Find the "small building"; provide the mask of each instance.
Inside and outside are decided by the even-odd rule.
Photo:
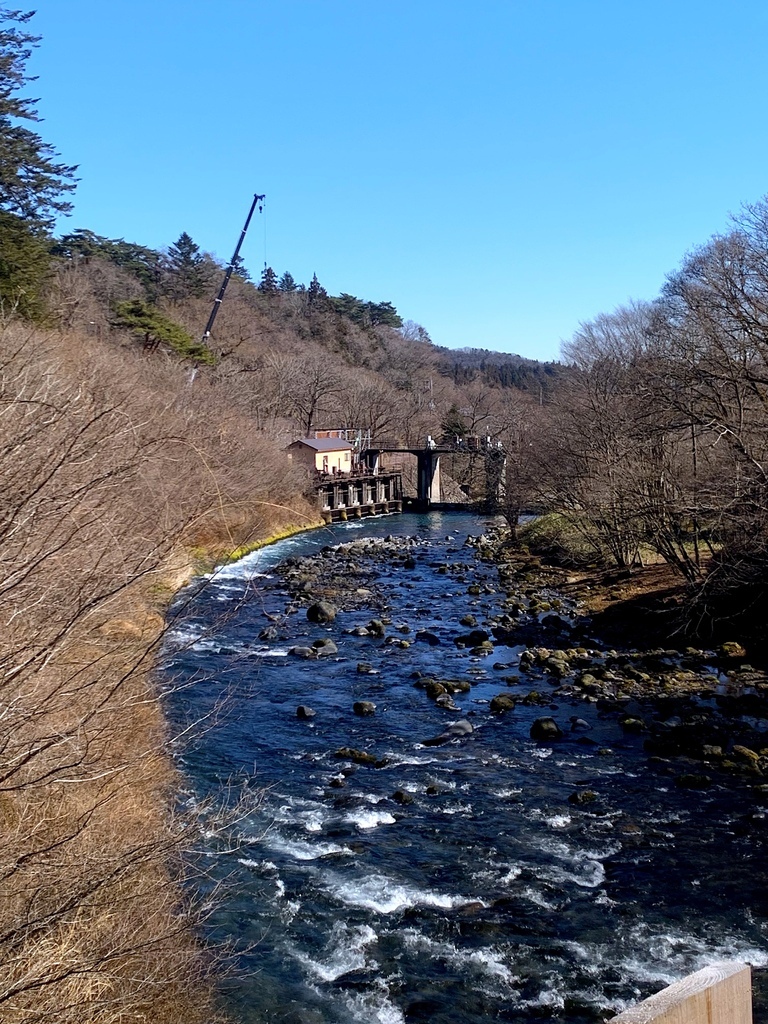
[[[292,443],[286,449],[290,459],[310,470],[332,475],[339,474],[350,474],[353,468],[352,457],[354,450],[354,446],[345,440],[329,437],[303,438]]]

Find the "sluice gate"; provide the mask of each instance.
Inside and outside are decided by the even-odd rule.
[[[397,473],[383,473],[346,476],[331,476],[321,481],[316,488],[323,518],[327,523],[402,511],[403,500],[401,475]]]

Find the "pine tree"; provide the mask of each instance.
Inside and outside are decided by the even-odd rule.
[[[274,295],[278,290],[278,280],[275,271],[270,267],[265,267],[262,273],[260,283],[258,287],[261,292],[270,295]]]
[[[0,209],[0,316],[15,315],[34,320],[43,320],[45,309],[42,297],[43,287],[49,272],[49,239],[43,229],[31,227],[28,221]]]
[[[202,298],[208,284],[208,276],[205,259],[198,246],[187,232],[182,232],[177,241],[168,248],[166,266],[169,275],[168,292],[176,299],[191,297]]]
[[[39,121],[34,99],[20,97],[17,93],[35,78],[26,74],[26,63],[41,38],[26,31],[25,27],[34,14],[0,8],[0,304],[5,315],[12,312],[25,317],[40,319],[44,312],[42,293],[51,262],[47,232],[53,225],[56,215],[69,212],[71,204],[66,197],[75,188],[74,167],[57,162],[55,149],[22,123]]]
[[[118,304],[115,308],[114,326],[127,329],[141,338],[145,351],[155,351],[162,343],[182,358],[191,360],[199,364],[214,365],[215,361],[213,354],[203,342],[196,342],[186,330],[163,314],[153,305],[142,300],[130,300]]]
[[[246,281],[251,281],[251,276],[245,265],[242,257],[238,253],[232,263],[233,273],[235,275]]]
[[[278,286],[281,291],[288,293],[294,292],[297,290],[298,286],[290,271],[284,272],[279,281]]]
[[[75,167],[58,162],[55,149],[29,128],[18,122],[39,122],[35,99],[19,97],[18,92],[35,78],[26,74],[26,62],[41,38],[27,32],[25,27],[35,12],[0,9],[0,209],[21,218],[37,228],[51,228],[58,214],[70,212],[71,204],[65,197],[75,189]]]
[[[319,282],[316,273],[312,277],[307,293],[309,307],[321,307],[328,303],[328,295],[326,290]]]

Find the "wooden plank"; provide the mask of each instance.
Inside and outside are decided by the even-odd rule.
[[[612,1019],[608,1024],[699,1024],[752,1024],[751,973],[749,965],[731,961],[715,963],[677,982]]]

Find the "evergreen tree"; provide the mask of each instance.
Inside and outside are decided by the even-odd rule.
[[[19,122],[36,122],[40,120],[35,107],[36,99],[19,97],[18,92],[35,78],[26,74],[26,62],[41,38],[26,31],[26,26],[34,13],[0,8],[0,208],[38,227],[51,228],[57,214],[69,212],[71,205],[66,196],[75,189],[75,167],[58,162],[55,150],[36,133]]]
[[[242,257],[238,253],[232,263],[233,273],[235,275],[246,281],[251,281],[251,276],[245,265]]]
[[[290,272],[286,271],[281,277],[278,284],[279,289],[284,292],[289,293],[296,291],[298,286],[295,280]]]
[[[130,300],[118,304],[115,309],[114,326],[126,328],[141,338],[145,350],[154,352],[162,343],[183,358],[210,365],[216,363],[213,354],[203,342],[195,342],[189,333],[150,304],[141,300]]]
[[[324,305],[328,302],[328,296],[326,290],[319,282],[316,273],[314,273],[307,292],[308,302],[310,307],[320,307]]]
[[[162,258],[159,252],[138,244],[127,242],[123,239],[110,239],[99,235],[87,229],[76,229],[75,231],[64,235],[52,245],[50,251],[53,255],[69,259],[81,259],[87,262],[93,258],[105,259],[127,270],[136,276],[149,292],[155,292],[160,276]]]
[[[270,295],[276,294],[278,290],[278,280],[275,271],[270,267],[265,267],[262,273],[260,283],[258,287],[261,292]]]
[[[456,405],[454,403],[444,417],[441,423],[441,429],[443,434],[452,438],[456,437],[460,438],[464,438],[468,431],[468,426],[466,421]]]
[[[372,326],[380,325],[384,325],[398,328],[402,326],[403,322],[396,309],[390,302],[383,302],[377,303],[369,302],[364,305],[366,305],[369,321]]]
[[[44,317],[43,287],[49,271],[49,240],[44,229],[33,227],[28,221],[0,209],[0,314],[4,317],[14,314],[28,319],[38,320]]]
[[[74,167],[57,162],[55,150],[22,122],[37,122],[36,100],[19,96],[19,92],[35,78],[26,74],[26,63],[40,39],[25,30],[33,13],[0,8],[0,304],[5,315],[12,313],[31,318],[41,318],[44,311],[42,292],[50,267],[49,239],[45,236],[58,214],[67,212],[72,208],[66,197],[75,188]]]
[[[205,259],[198,246],[187,232],[182,232],[177,241],[168,248],[166,266],[170,278],[168,291],[175,298],[202,297],[208,284],[208,276]]]

